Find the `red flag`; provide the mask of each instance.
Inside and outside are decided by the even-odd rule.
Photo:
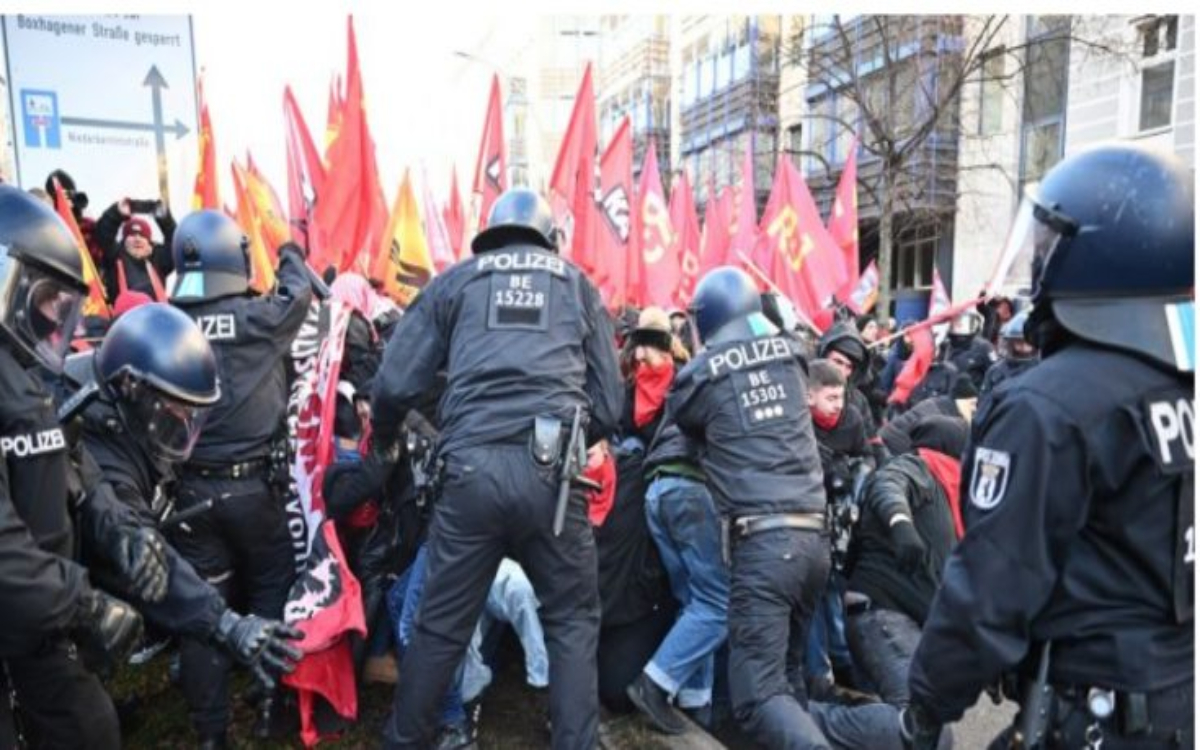
[[[889,404],[906,404],[912,391],[924,378],[931,366],[934,358],[934,346],[931,334],[927,327],[913,328],[909,333],[912,343],[913,351],[901,371],[897,376],[893,390],[888,399]]]
[[[247,194],[253,201],[261,223],[261,229],[264,243],[274,263],[277,255],[278,248],[291,239],[291,230],[277,192],[258,169],[248,151],[246,173],[248,178],[246,182]]]
[[[450,196],[448,204],[443,212],[444,221],[450,238],[451,246],[455,259],[463,259],[466,244],[464,235],[466,224],[462,199],[458,184],[456,168],[452,168],[452,176]]]
[[[484,228],[492,206],[497,197],[507,188],[505,146],[503,132],[500,86],[498,76],[493,75],[484,125],[476,166],[472,189],[473,197],[473,205],[478,205],[477,219],[473,226],[473,231],[478,231]]]
[[[858,141],[855,137],[850,150],[850,154],[840,178],[828,223],[828,230],[834,241],[841,250],[843,255],[847,278],[847,282],[836,296],[845,301],[858,282],[859,276],[859,247],[856,155]]]
[[[674,297],[674,306],[682,309],[686,309],[696,285],[700,267],[700,233],[693,195],[686,169],[680,173],[671,193],[669,213],[671,224],[674,229],[674,248],[671,253],[678,259],[680,274]]]
[[[336,139],[341,127],[345,100],[341,92],[342,83],[340,76],[335,74],[331,79],[327,108],[327,117],[323,143],[325,157],[324,162],[328,164],[329,151],[332,144]]]
[[[326,172],[325,166],[316,148],[307,125],[288,85],[284,92],[284,109],[287,158],[289,224],[293,240],[309,250],[310,263],[316,268],[322,269],[329,264],[315,230],[312,214],[315,198],[322,191]]]
[[[673,306],[675,292],[679,285],[681,273],[670,213],[665,200],[658,168],[656,151],[651,144],[647,149],[638,192],[638,221],[641,237],[640,259],[642,280],[639,303],[643,306],[654,305],[665,309]]]
[[[816,315],[845,280],[841,254],[821,221],[814,201],[803,179],[790,160],[781,156],[778,163],[775,182],[763,219],[762,232],[756,257],[767,259],[770,264],[767,270],[772,281],[810,318]]]
[[[90,252],[74,216],[71,203],[56,177],[53,181],[55,191],[55,208],[74,238],[79,249],[83,271],[83,279],[89,289],[82,306],[82,314],[86,316],[97,316],[107,319],[111,317],[111,312],[107,303],[103,286]]]
[[[550,200],[557,224],[566,236],[560,253],[572,260],[589,274],[596,270],[593,246],[595,210],[594,189],[596,167],[597,135],[592,70],[590,62],[586,68],[577,94],[567,130],[557,156],[550,183]]]
[[[732,200],[728,188],[722,191],[718,197],[710,180],[709,189],[709,197],[705,210],[704,226],[701,235],[701,254],[699,275],[701,278],[709,271],[717,267],[734,262],[727,258],[732,237],[729,229]]]
[[[748,140],[742,170],[741,182],[734,187],[731,218],[733,222],[730,227],[731,239],[727,259],[740,259],[743,254],[747,257],[753,258],[762,270],[769,270],[769,257],[758,258],[755,254],[758,243],[759,225],[757,219],[752,140]]]
[[[193,190],[192,210],[212,209],[216,211],[220,206],[218,191],[218,176],[213,129],[209,109],[204,95],[203,72],[197,83],[200,113],[199,118],[199,162]]]
[[[327,175],[314,211],[314,220],[326,242],[325,247],[326,259],[342,271],[349,270],[357,263],[364,268],[376,247],[380,245],[387,218],[387,210],[375,162],[375,148],[367,123],[362,79],[359,64],[352,18],[348,18],[348,54],[346,99],[342,109],[341,122],[334,140],[329,146]]]
[[[878,297],[879,281],[878,267],[873,259],[860,277],[856,285],[846,297],[846,304],[857,314],[865,314],[873,307]]]
[[[423,192],[422,197],[425,234],[427,239],[430,256],[436,272],[440,273],[457,261],[451,246],[451,237],[444,221],[443,212],[439,210],[434,200],[430,189],[427,175],[422,167]]]
[[[593,278],[610,308],[618,308],[628,302],[628,266],[634,242],[631,205],[633,200],[633,184],[632,171],[633,147],[629,117],[625,117],[610,142],[600,161],[601,178],[598,211],[600,216],[595,232],[595,256],[596,266]]]

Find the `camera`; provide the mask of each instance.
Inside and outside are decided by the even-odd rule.
[[[144,200],[129,199],[128,201],[131,213],[146,214],[156,214],[161,205],[161,201],[156,199]]]

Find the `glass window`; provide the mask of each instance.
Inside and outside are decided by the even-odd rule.
[[[788,128],[787,133],[787,148],[793,164],[799,169],[803,168],[800,154],[804,150],[803,135],[803,128],[802,124],[797,124]]]
[[[1024,73],[1025,96],[1024,109],[1024,120],[1029,121],[1036,121],[1061,114],[1065,110],[1067,71],[1068,39],[1054,39],[1048,41],[1032,44],[1027,50],[1028,58]]]
[[[733,65],[733,54],[729,51],[725,51],[717,58],[716,65],[716,90],[721,91],[730,85]]]
[[[1062,148],[1062,120],[1056,120],[1044,124],[1027,127],[1024,134],[1022,170],[1022,183],[1037,182],[1061,158]]]
[[[700,62],[700,74],[699,97],[703,99],[712,95],[714,87],[715,58],[711,57],[705,57]]]
[[[1004,76],[1005,68],[1005,54],[1003,48],[988,53],[983,63],[982,68],[978,131],[980,135],[993,135],[999,132],[1002,125],[1002,117],[1005,88]]]
[[[1142,71],[1139,130],[1144,131],[1171,125],[1171,114],[1173,99],[1174,69],[1174,61],[1147,68]]]

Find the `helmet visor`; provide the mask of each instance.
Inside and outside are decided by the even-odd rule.
[[[987,291],[990,296],[1013,291],[1025,296],[1032,296],[1036,291],[1042,276],[1062,237],[1074,233],[1074,223],[1067,217],[1039,204],[1031,190],[1026,193],[1012,223],[1006,243],[1000,256]]]
[[[189,404],[163,393],[143,382],[139,382],[127,390],[121,401],[121,407],[131,430],[142,437],[149,452],[156,458],[170,462],[182,462],[188,458],[201,431],[208,412],[208,407]]]
[[[0,297],[4,326],[15,334],[20,344],[42,364],[54,372],[61,372],[64,360],[80,319],[83,294],[79,287],[35,265],[29,265],[16,258],[9,258],[10,267]]]

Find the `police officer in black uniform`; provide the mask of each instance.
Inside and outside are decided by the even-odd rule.
[[[983,323],[982,315],[974,310],[965,310],[953,319],[950,326],[946,344],[941,359],[953,365],[958,372],[969,376],[975,388],[979,389],[989,367],[997,361],[995,350],[980,334]]]
[[[826,499],[820,460],[807,403],[807,377],[797,341],[781,334],[762,314],[759,293],[747,273],[732,267],[721,267],[707,274],[697,286],[692,305],[693,322],[705,349],[679,373],[668,396],[668,411],[683,432],[702,443],[701,463],[719,511],[732,535],[732,565],[729,607],[729,691],[736,719],[761,744],[770,748],[827,747],[825,739],[807,711],[803,679],[789,680],[789,674],[799,675],[798,665],[787,663],[789,636],[794,627],[803,635],[830,573],[830,539],[824,523]]]
[[[561,536],[552,533],[568,429],[577,406],[587,418],[585,444],[596,445],[613,433],[620,417],[621,386],[612,327],[596,288],[577,268],[556,254],[556,232],[546,200],[526,188],[513,188],[494,203],[486,229],[472,241],[473,256],[432,280],[402,317],[386,349],[372,399],[375,441],[384,449],[395,440],[407,411],[435,386],[439,370],[446,370],[446,386],[439,407],[440,455],[445,467],[440,496],[429,534],[428,575],[414,638],[404,656],[393,712],[384,730],[387,747],[422,748],[430,746],[439,702],[463,656],[501,558],[512,557],[529,573],[537,595],[550,658],[550,699],[553,746],[562,750],[594,747],[597,743],[598,711],[596,656],[600,615],[596,550],[582,495],[573,491]]]
[[[180,513],[213,499],[213,508],[171,531],[171,539],[176,548],[228,602],[238,587],[245,596],[245,611],[270,619],[280,618],[294,574],[294,559],[283,504],[270,481],[272,440],[283,430],[287,395],[284,359],[304,319],[313,293],[302,252],[293,244],[281,247],[276,292],[260,297],[249,290],[248,238],[232,220],[217,211],[198,211],[184,218],[174,234],[173,248],[176,277],[170,300],[197,323],[215,353],[222,394],[207,416],[206,424],[178,478],[176,508]],[[229,720],[228,658],[205,642],[188,639],[181,649],[184,692],[201,742],[220,746]],[[266,729],[271,701],[268,697],[260,731]]]
[[[1004,746],[1017,731],[1024,747],[1191,748],[1193,743],[1194,427],[1194,176],[1175,159],[1129,144],[1099,146],[1067,158],[1048,173],[1022,206],[1003,262],[1027,252],[1032,256],[1032,338],[1043,354],[1038,366],[998,387],[976,415],[963,463],[962,506],[968,531],[949,560],[909,674],[912,705],[903,722],[918,748],[927,746],[940,724],[956,721],[984,689],[1010,669],[1019,672],[1023,707],[1016,726],[994,744]]]
[[[120,743],[116,711],[98,679],[85,668],[79,655],[94,657],[101,667],[121,661],[141,635],[141,618],[131,606],[92,587],[86,569],[76,561],[81,553],[111,566],[123,588],[149,602],[165,596],[168,575],[163,541],[158,534],[137,524],[121,507],[82,448],[69,442],[57,419],[45,382],[59,374],[86,293],[79,250],[63,222],[48,206],[16,188],[0,184],[0,456],[0,681],[0,747],[14,747],[18,740],[8,694],[15,696],[25,738],[39,748],[118,748]]]
[[[85,444],[119,499],[147,523],[157,524],[170,509],[165,486],[173,479],[172,467],[187,460],[209,409],[219,398],[217,364],[210,346],[194,322],[182,312],[166,304],[148,304],[123,314],[111,327],[99,349],[69,358],[65,371],[77,397],[66,403],[81,419]],[[290,670],[301,654],[286,643],[303,635],[282,623],[252,615],[242,616],[230,609],[217,591],[198,576],[193,567],[168,545],[167,550],[171,573],[166,596],[160,603],[134,602],[149,622],[170,633],[210,641],[253,672],[268,690],[274,687],[275,673]]]
[[[999,334],[999,347],[1001,359],[991,366],[987,371],[979,391],[981,396],[985,396],[995,389],[1002,382],[1023,372],[1036,364],[1038,360],[1037,348],[1025,338],[1025,325],[1029,318],[1029,310],[1025,309],[1015,315],[1001,327]]]

